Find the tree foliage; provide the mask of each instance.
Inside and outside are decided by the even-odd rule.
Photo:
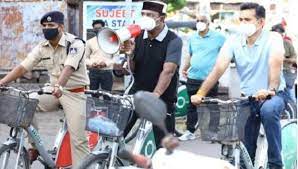
[[[186,4],[186,0],[167,0],[168,8],[167,7],[167,12],[173,12],[177,10],[182,9]]]

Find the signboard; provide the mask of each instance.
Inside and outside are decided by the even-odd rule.
[[[84,39],[88,39],[88,35],[86,34],[92,30],[92,24],[93,20],[97,20],[100,19],[104,21],[106,27],[116,30],[127,25],[132,23],[137,19],[141,17],[142,2],[135,2],[131,3],[121,2],[103,2],[85,1],[83,4],[83,37]]]
[[[66,9],[67,5],[63,2],[51,1],[44,1],[42,2],[0,2],[0,65],[0,69],[10,69],[14,67],[22,61],[27,55],[40,41],[40,40],[44,39],[40,25],[40,19],[42,15],[49,11],[53,10],[57,10],[61,11],[66,15]]]

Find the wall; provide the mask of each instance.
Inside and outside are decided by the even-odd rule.
[[[67,14],[66,9],[67,5],[61,1],[24,1],[20,2],[19,0],[14,2],[10,0],[11,1],[0,1],[0,70],[8,70],[14,67],[22,61],[32,49],[36,45],[43,39],[43,36],[40,25],[40,19],[42,15],[49,11],[54,10],[59,10]]]

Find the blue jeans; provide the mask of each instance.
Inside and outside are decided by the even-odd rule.
[[[281,168],[283,164],[282,165],[281,151],[282,147],[281,142],[281,135],[280,114],[284,111],[285,105],[284,96],[285,92],[278,92],[277,96],[273,96],[270,100],[259,102],[252,102],[251,105],[252,114],[248,119],[246,124],[245,129],[244,143],[253,162],[255,156],[257,145],[257,140],[259,132],[260,127],[260,123],[262,123],[264,128],[268,143],[268,163],[270,168],[272,167]]]
[[[296,71],[292,72],[291,70],[284,70],[283,73],[286,83],[286,92],[287,92],[289,97],[295,102],[296,102],[295,91],[294,87],[296,76],[297,78],[297,74]]]

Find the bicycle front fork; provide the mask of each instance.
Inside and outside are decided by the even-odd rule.
[[[221,147],[221,151],[222,159],[228,161],[232,164],[238,168],[237,166],[241,165],[240,164],[240,152],[237,148],[236,150],[236,144],[222,144]]]
[[[228,161],[235,166],[235,168],[239,169],[244,167],[244,165],[246,169],[253,169],[253,165],[249,155],[243,143],[241,142],[237,142],[239,143],[227,144],[222,144],[221,151],[222,159]]]

